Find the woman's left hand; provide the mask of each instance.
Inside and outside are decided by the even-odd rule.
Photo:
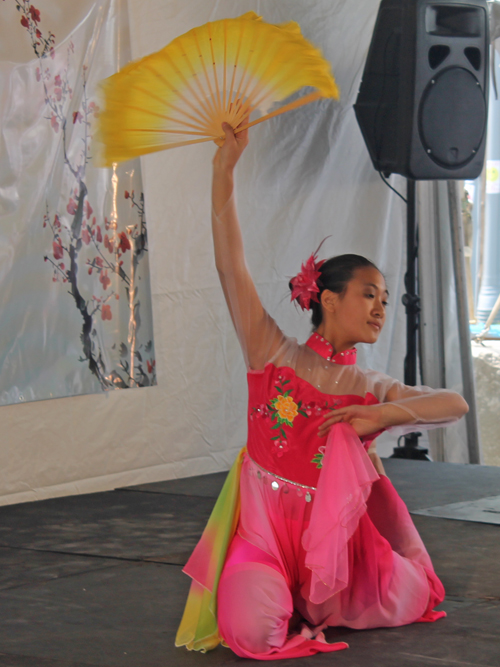
[[[348,423],[353,427],[357,435],[361,437],[379,432],[387,426],[384,417],[384,404],[378,404],[376,405],[354,405],[333,410],[331,414],[327,417],[319,427],[318,434],[321,437],[326,436],[332,426],[340,422]]]

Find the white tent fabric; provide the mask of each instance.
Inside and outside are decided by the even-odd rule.
[[[435,387],[444,386],[462,393],[462,372],[460,362],[460,349],[457,331],[457,308],[448,204],[447,182],[420,182],[417,188],[417,209],[420,222],[419,231],[419,289],[421,296],[420,339],[421,364],[423,383]],[[467,463],[469,459],[465,419],[445,429],[437,429],[428,433],[434,460]]]
[[[214,265],[211,240],[209,194],[213,146],[205,144],[148,156],[142,162],[149,232],[152,296],[158,387],[1,407],[3,443],[0,453],[0,503],[19,502],[66,494],[97,491],[127,485],[207,473],[228,468],[246,439],[246,385],[243,359],[223,300]],[[352,112],[378,6],[378,0],[284,0],[278,3],[271,0],[191,0],[181,3],[170,0],[128,0],[133,58],[158,50],[176,36],[204,22],[255,10],[270,22],[298,21],[305,36],[319,46],[331,64],[341,91],[341,102],[321,101],[272,120],[250,130],[250,144],[238,168],[238,203],[249,263],[264,304],[287,334],[304,340],[311,329],[307,317],[289,303],[288,281],[325,236],[331,235],[320,250],[322,256],[351,252],[367,255],[385,273],[391,296],[386,326],[376,347],[361,346],[360,363],[402,379],[405,344],[405,320],[401,297],[405,260],[405,206],[383,183],[373,168]],[[454,447],[448,460],[463,460],[463,445]],[[381,441],[381,454],[389,454],[394,440]],[[404,193],[404,180],[395,176],[390,182]],[[54,0],[40,0],[39,7],[59,4]],[[66,14],[68,32],[74,25]]]

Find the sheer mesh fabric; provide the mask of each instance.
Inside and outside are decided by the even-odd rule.
[[[395,404],[410,416],[411,421],[402,426],[391,427],[400,432],[411,432],[417,424],[419,429],[443,427],[455,422],[463,415],[463,409],[456,401],[456,394],[450,391],[422,386],[410,387],[378,371],[362,369],[356,365],[340,365],[327,360],[310,348],[285,335],[262,305],[246,263],[233,193],[225,205],[217,212],[213,208],[212,221],[214,229],[216,265],[234,326],[249,370],[262,370],[268,362],[278,367],[285,366],[290,368],[301,378],[323,393],[334,395],[354,395],[363,397],[368,393],[373,394],[379,402]]]
[[[338,365],[327,360],[305,345],[299,345],[295,339],[282,335],[282,345],[269,361],[278,367],[285,366],[293,369],[295,374],[323,393],[334,395],[354,395],[363,397],[369,392],[380,402],[389,402],[401,408],[411,416],[412,420],[410,424],[394,427],[399,431],[410,432],[416,423],[420,428],[433,428],[447,426],[462,417],[462,412],[456,411],[453,398],[455,394],[446,390],[434,389],[426,386],[410,387],[380,372],[373,370],[364,370],[356,365]]]

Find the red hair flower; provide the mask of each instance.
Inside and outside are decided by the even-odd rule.
[[[301,265],[301,271],[290,282],[292,287],[291,300],[297,300],[303,310],[310,310],[311,306],[311,300],[319,304],[318,295],[320,291],[318,284],[322,284],[319,280],[321,273],[319,270],[326,260],[317,261],[317,255],[324,242],[328,237],[326,237],[320,244],[315,252],[310,256],[306,262]]]

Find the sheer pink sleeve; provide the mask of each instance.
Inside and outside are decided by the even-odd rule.
[[[459,420],[468,410],[467,404],[460,394],[451,390],[441,389],[435,389],[425,386],[408,386],[381,373],[369,370],[368,375],[373,394],[382,402],[389,403],[406,414],[410,421],[390,428],[406,433],[419,429],[428,429],[448,426]]]
[[[262,369],[265,365],[276,353],[285,341],[285,337],[275,322],[262,305],[245,259],[236,209],[234,193],[220,211],[212,210],[212,223],[214,239],[216,264],[223,291],[238,338],[248,367],[254,370]]]

